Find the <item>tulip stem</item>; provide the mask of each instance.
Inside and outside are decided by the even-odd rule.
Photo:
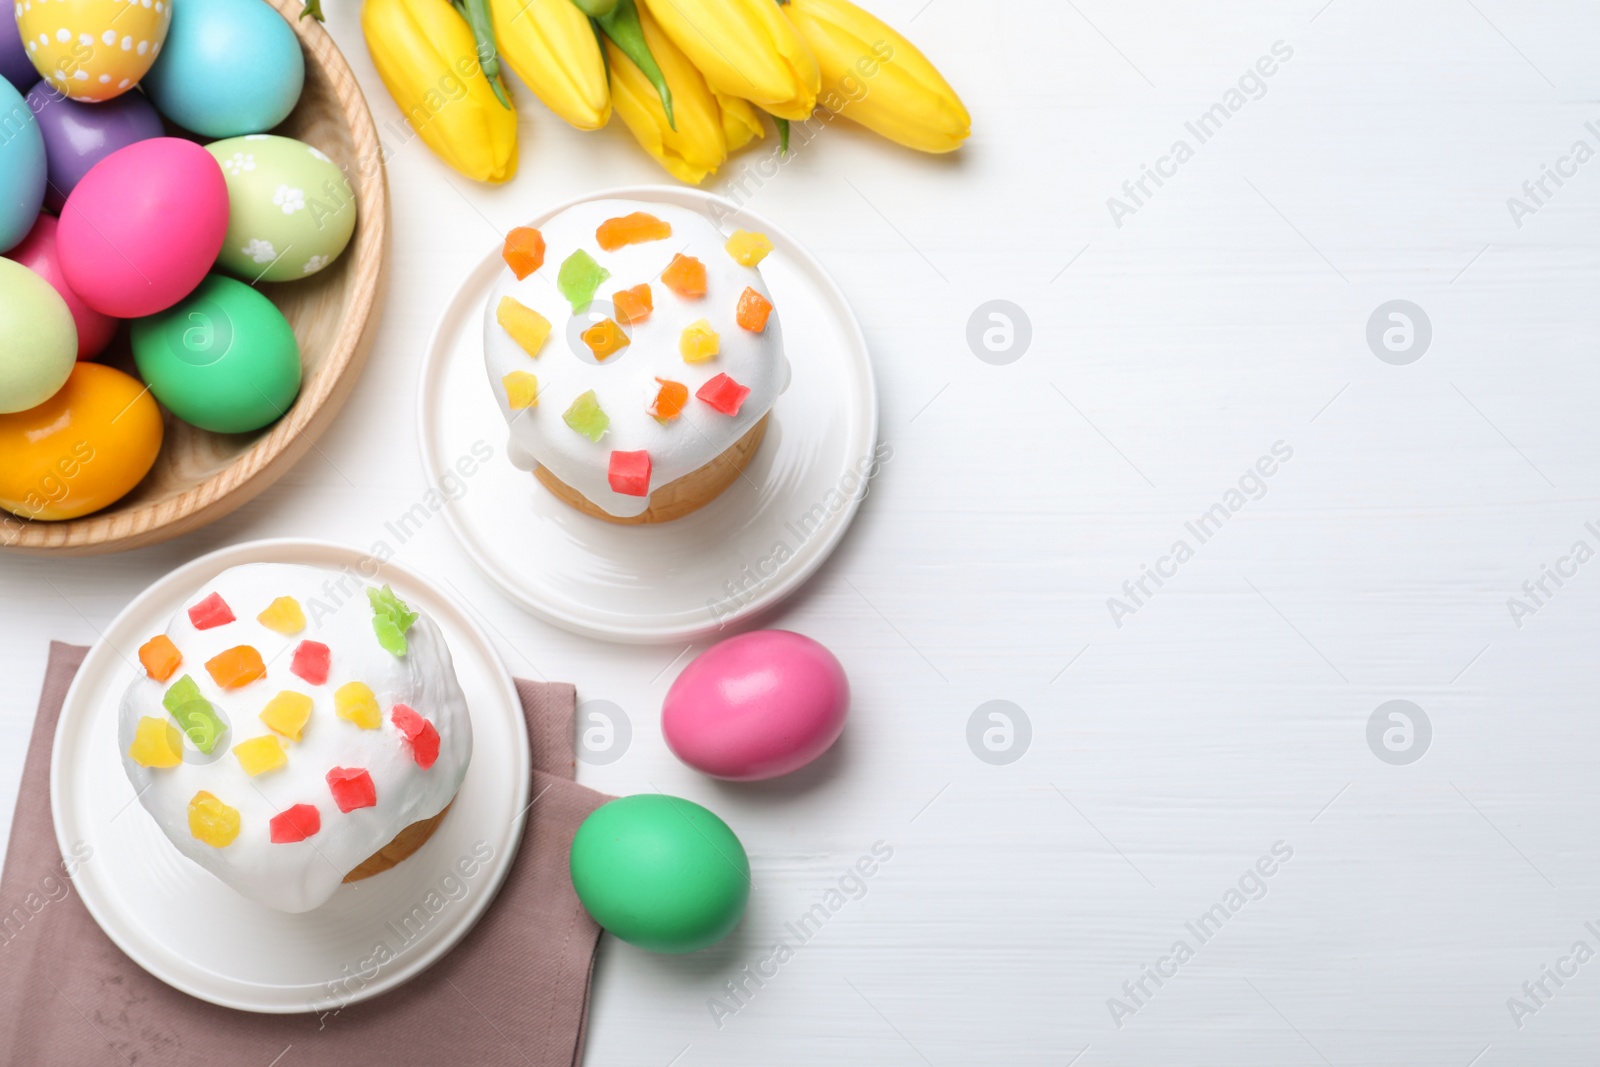
[[[596,23],[604,34],[637,66],[655,88],[660,98],[670,128],[676,130],[671,91],[660,68],[648,46],[634,0],[617,0],[615,6],[606,14],[595,18]]]
[[[784,156],[788,155],[790,140],[790,123],[788,119],[776,116],[772,116],[779,136],[780,154]]]
[[[305,0],[302,11],[298,18],[312,17],[318,22],[324,22],[325,20],[321,7],[321,0]]]
[[[455,5],[468,22],[474,35],[479,64],[496,98],[504,108],[510,110],[511,106],[501,82],[496,40],[491,18],[486,0],[456,0]]]

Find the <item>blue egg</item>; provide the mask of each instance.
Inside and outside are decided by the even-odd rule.
[[[172,19],[165,44],[141,85],[163,115],[186,129],[203,136],[218,139],[267,131],[286,119],[298,100],[304,84],[304,59],[297,36],[282,16],[263,0],[208,0],[172,4]]]
[[[22,96],[9,81],[0,79],[0,253],[8,251],[22,241],[34,224],[41,209],[46,188],[46,161],[42,133],[34,115]]]

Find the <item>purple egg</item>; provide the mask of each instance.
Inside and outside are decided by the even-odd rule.
[[[58,213],[68,195],[88,171],[103,158],[136,142],[163,136],[161,117],[147,98],[136,89],[101,103],[81,103],[65,97],[42,81],[27,94],[28,105],[35,114],[44,139],[48,176],[45,205]]]
[[[15,18],[8,12],[0,12],[0,77],[4,77],[21,93],[27,93],[30,86],[40,80],[40,76],[29,59],[20,37]]]

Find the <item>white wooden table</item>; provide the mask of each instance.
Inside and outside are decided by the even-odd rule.
[[[702,801],[726,817],[750,850],[757,886],[745,924],[724,945],[688,959],[653,957],[607,940],[596,977],[588,1064],[611,1064],[1481,1064],[1589,1064],[1600,1027],[1600,736],[1600,564],[1568,557],[1600,551],[1600,299],[1600,162],[1570,158],[1575,141],[1600,152],[1600,11],[1576,0],[1227,0],[1217,4],[875,0],[963,90],[977,132],[957,159],[920,159],[838,125],[734,192],[809,242],[851,296],[874,350],[889,461],[837,557],[770,622],[812,634],[839,652],[856,688],[850,728],[830,756],[793,778],[757,787],[716,784],[677,764],[659,737],[658,706],[687,649],[607,646],[548,628],[497,594],[433,520],[396,557],[455,584],[491,623],[513,672],[564,679],[626,711],[633,741],[614,763],[582,766],[581,780],[617,794],[657,788]],[[522,175],[505,189],[474,187],[405,139],[360,39],[355,2],[332,1],[329,19],[393,144],[394,262],[384,323],[360,389],[318,450],[272,490],[227,520],[160,548],[84,561],[0,560],[0,671],[12,681],[0,703],[0,824],[9,819],[48,637],[84,642],[137,592],[181,560],[244,538],[303,534],[368,546],[424,493],[410,418],[421,346],[452,286],[498,234],[545,204],[592,189],[661,178],[620,127],[581,136],[525,101]],[[893,856],[875,867],[779,966],[770,948],[878,843]],[[1008,353],[969,347],[969,319],[992,299],[1018,307]],[[1422,710],[1381,724],[1369,746],[1369,718],[1392,699]],[[1395,299],[1422,309],[1380,324],[1369,347],[1368,318]],[[988,720],[989,701],[1008,701],[1027,716]],[[730,165],[756,175],[763,148]]]

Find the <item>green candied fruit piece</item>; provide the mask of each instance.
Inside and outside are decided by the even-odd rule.
[[[226,731],[226,727],[216,713],[211,703],[203,697],[192,677],[185,673],[163,695],[163,705],[175,719],[180,730],[201,753],[209,755],[218,741]]]
[[[564,413],[563,418],[567,425],[593,442],[598,442],[609,427],[609,417],[600,406],[593,390],[589,390],[577,397]]]
[[[610,272],[598,264],[586,251],[579,249],[564,260],[559,269],[557,283],[559,291],[570,303],[574,313],[579,312],[591,302],[600,285],[610,277]]]
[[[366,591],[374,613],[373,627],[381,647],[397,657],[406,655],[408,650],[406,633],[419,617],[418,613],[414,612],[386,584],[380,589],[367,587]]]

